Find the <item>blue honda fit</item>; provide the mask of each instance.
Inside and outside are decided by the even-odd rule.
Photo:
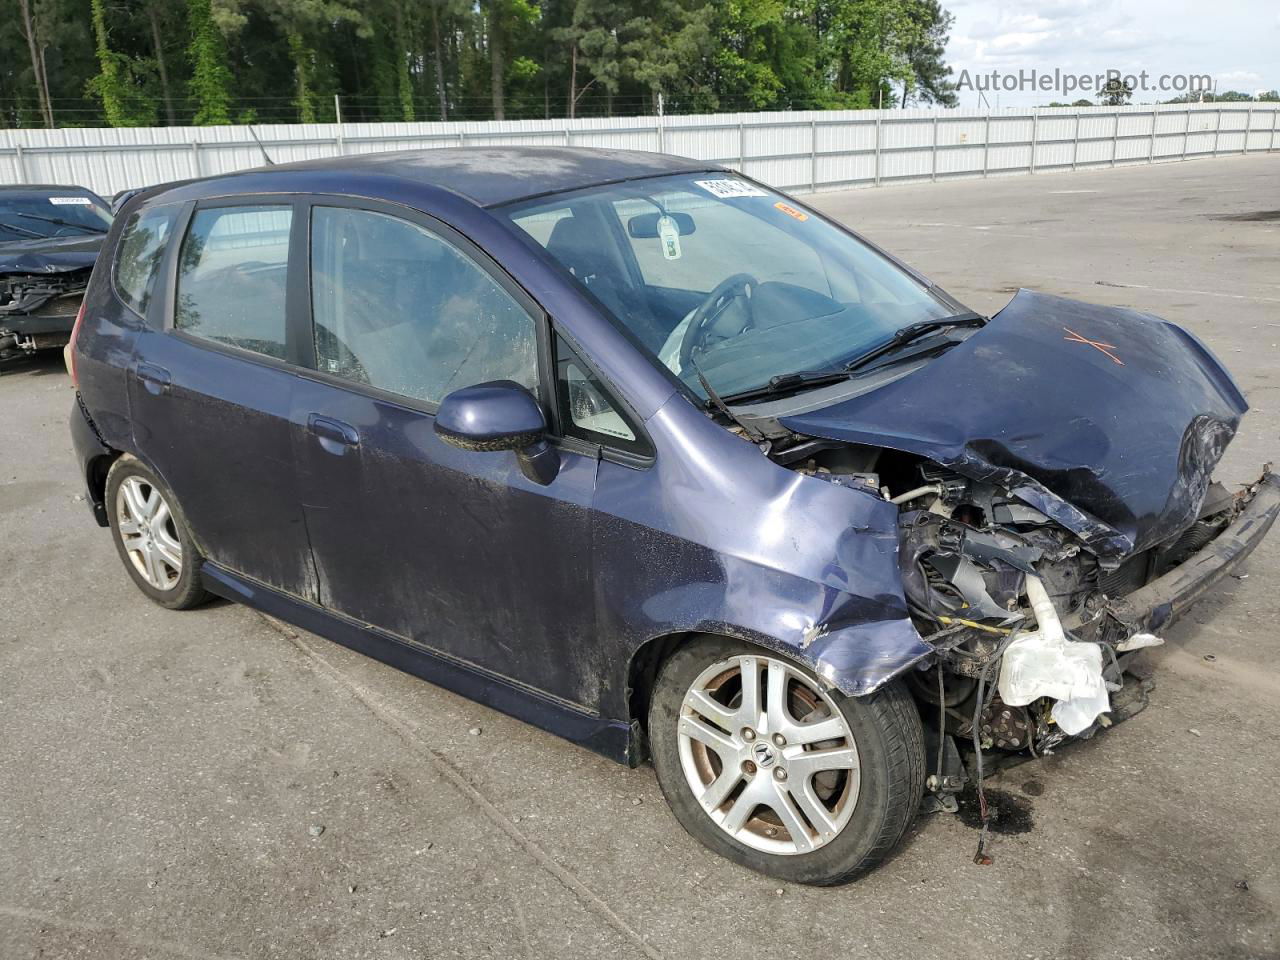
[[[991,319],[968,310],[915,271],[799,202],[715,164],[645,153],[512,147],[389,153],[280,166],[142,191],[116,217],[66,355],[78,393],[70,427],[93,509],[138,588],[161,606],[183,610],[217,594],[270,613],[629,764],[650,759],[678,821],[714,851],[777,877],[812,883],[845,882],[880,862],[899,841],[927,789],[943,801],[984,770],[1136,712],[1145,703],[1108,694],[1137,641],[1162,627],[1255,547],[1280,507],[1270,475],[1232,495],[1210,479],[1247,406],[1228,374],[1192,335],[1155,317],[1022,291]],[[1097,650],[1100,701],[1062,692],[1047,676],[1021,702],[1000,663],[1020,648],[1058,641]]]

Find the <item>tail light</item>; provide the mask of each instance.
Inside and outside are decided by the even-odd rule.
[[[64,348],[64,363],[74,388],[78,390],[79,386],[75,363],[75,349],[77,340],[85,314],[86,305],[83,299],[78,312],[71,332],[68,344]]]

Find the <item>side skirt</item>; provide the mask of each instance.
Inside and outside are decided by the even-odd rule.
[[[314,633],[420,678],[578,744],[619,763],[635,767],[639,761],[639,732],[624,721],[607,719],[442,654],[408,642],[240,576],[207,560],[201,568],[202,583],[211,593],[245,605]]]

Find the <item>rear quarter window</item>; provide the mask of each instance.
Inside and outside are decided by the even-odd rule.
[[[140,211],[131,216],[121,234],[114,272],[114,284],[117,295],[138,314],[145,316],[157,285],[160,266],[177,212],[175,207],[160,207]]]
[[[286,359],[286,287],[292,208],[281,204],[198,209],[193,217],[179,257],[174,327],[199,337],[279,359]]]

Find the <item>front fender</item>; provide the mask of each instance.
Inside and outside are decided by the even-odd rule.
[[[731,636],[786,655],[809,667],[833,687],[852,697],[871,693],[933,652],[933,648],[922,640],[903,608],[899,609],[888,594],[873,600],[752,564],[727,560],[722,568],[727,576],[722,582],[701,582],[676,586],[649,597],[643,605],[643,614],[649,625],[649,641],[681,633]],[[895,569],[884,569],[885,581],[881,586],[901,594]]]
[[[596,602],[602,635],[620,643],[628,660],[654,638],[684,631],[731,635],[795,657],[848,696],[868,694],[933,652],[910,622],[898,564],[898,509],[871,491],[841,485],[779,467],[755,447],[714,424],[682,397],[674,397],[648,422],[657,450],[654,466],[640,472],[604,461],[600,467],[595,538]],[[625,684],[619,684],[606,699],[605,710],[620,709],[625,702]]]

